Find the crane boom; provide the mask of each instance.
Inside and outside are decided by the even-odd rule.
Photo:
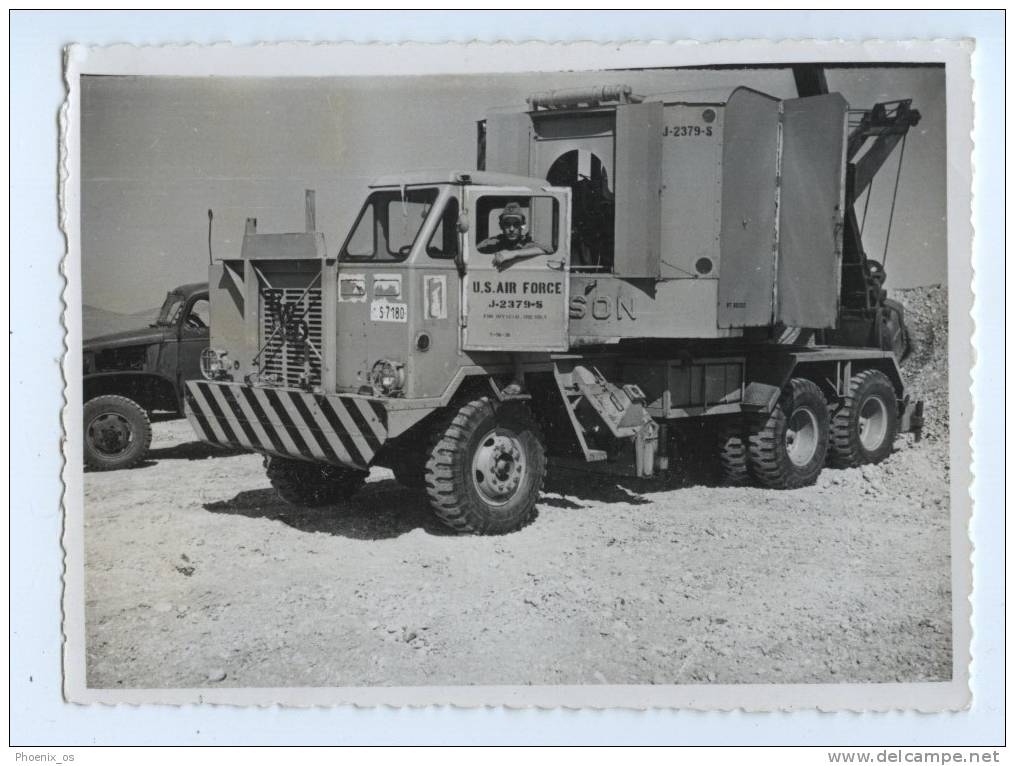
[[[921,116],[918,110],[910,108],[911,100],[878,103],[869,110],[864,110],[860,120],[849,136],[847,147],[847,160],[852,166],[851,201],[855,201],[868,188],[876,174],[911,127],[919,123]],[[866,145],[868,150],[857,158]]]

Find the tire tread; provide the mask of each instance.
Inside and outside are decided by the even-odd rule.
[[[749,483],[750,477],[748,469],[748,442],[744,432],[743,422],[739,419],[724,422],[720,427],[718,435],[721,478],[723,483],[728,486],[743,486]]]
[[[755,481],[765,487],[779,489],[794,489],[814,483],[826,456],[821,455],[818,471],[811,475],[804,474],[792,465],[784,449],[784,441],[779,435],[786,425],[787,410],[792,411],[793,402],[811,397],[824,401],[824,396],[817,384],[806,378],[793,378],[784,390],[777,404],[770,414],[755,419],[751,422],[748,439],[748,464],[750,474]],[[823,446],[819,441],[818,450],[827,449],[827,438]],[[827,416],[827,406],[816,412]]]
[[[851,377],[847,393],[831,414],[829,430],[829,450],[828,461],[831,466],[837,468],[847,468],[858,467],[867,463],[878,463],[885,459],[891,451],[891,446],[898,429],[897,413],[894,404],[894,389],[888,377],[880,370],[866,369]],[[855,408],[860,402],[866,389],[879,386],[884,387],[891,392],[893,401],[886,402],[892,422],[886,435],[887,449],[881,448],[875,451],[875,457],[870,460],[859,442],[859,435],[856,430],[853,416]],[[885,454],[878,455],[879,450]]]
[[[545,458],[541,452],[535,456],[537,464],[532,467],[537,473],[538,479],[530,489],[521,514],[513,518],[508,528],[496,522],[482,505],[473,499],[465,486],[457,486],[459,482],[467,482],[470,478],[462,474],[462,468],[467,460],[467,444],[475,429],[485,420],[495,416],[504,405],[496,403],[487,395],[466,403],[438,422],[431,436],[431,445],[425,468],[424,484],[433,511],[441,522],[460,533],[467,534],[499,534],[523,527],[532,521],[536,512],[535,501],[541,491],[545,477]],[[525,407],[523,418],[540,445],[544,443],[537,425]]]

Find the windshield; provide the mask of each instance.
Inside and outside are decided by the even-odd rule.
[[[184,297],[178,293],[170,292],[167,295],[154,326],[175,326],[185,303]]]
[[[340,261],[402,261],[408,256],[438,197],[438,191],[435,187],[376,191],[370,194],[340,254]]]

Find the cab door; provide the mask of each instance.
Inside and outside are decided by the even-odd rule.
[[[201,294],[192,298],[182,314],[179,330],[179,338],[177,366],[178,379],[181,383],[188,380],[201,379],[200,358],[203,350],[209,346],[210,324],[210,307],[208,294]]]
[[[463,289],[463,348],[467,351],[565,351],[569,348],[568,327],[570,234],[570,189],[549,187],[539,189],[466,186],[464,197],[469,225],[464,244],[465,275]],[[505,209],[524,217],[520,241],[510,239],[500,223]]]

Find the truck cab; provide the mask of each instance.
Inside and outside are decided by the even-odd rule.
[[[536,179],[492,173],[449,171],[378,179],[374,184],[337,258],[336,326],[340,328],[334,355],[324,354],[325,360],[336,359],[336,369],[322,371],[326,387],[333,381],[337,390],[354,392],[376,383],[379,371],[395,368],[398,388],[406,398],[441,397],[457,368],[490,362],[494,353],[567,351],[568,345],[568,260],[570,252],[570,191]],[[502,218],[508,208],[519,227],[514,243],[503,237]]]

